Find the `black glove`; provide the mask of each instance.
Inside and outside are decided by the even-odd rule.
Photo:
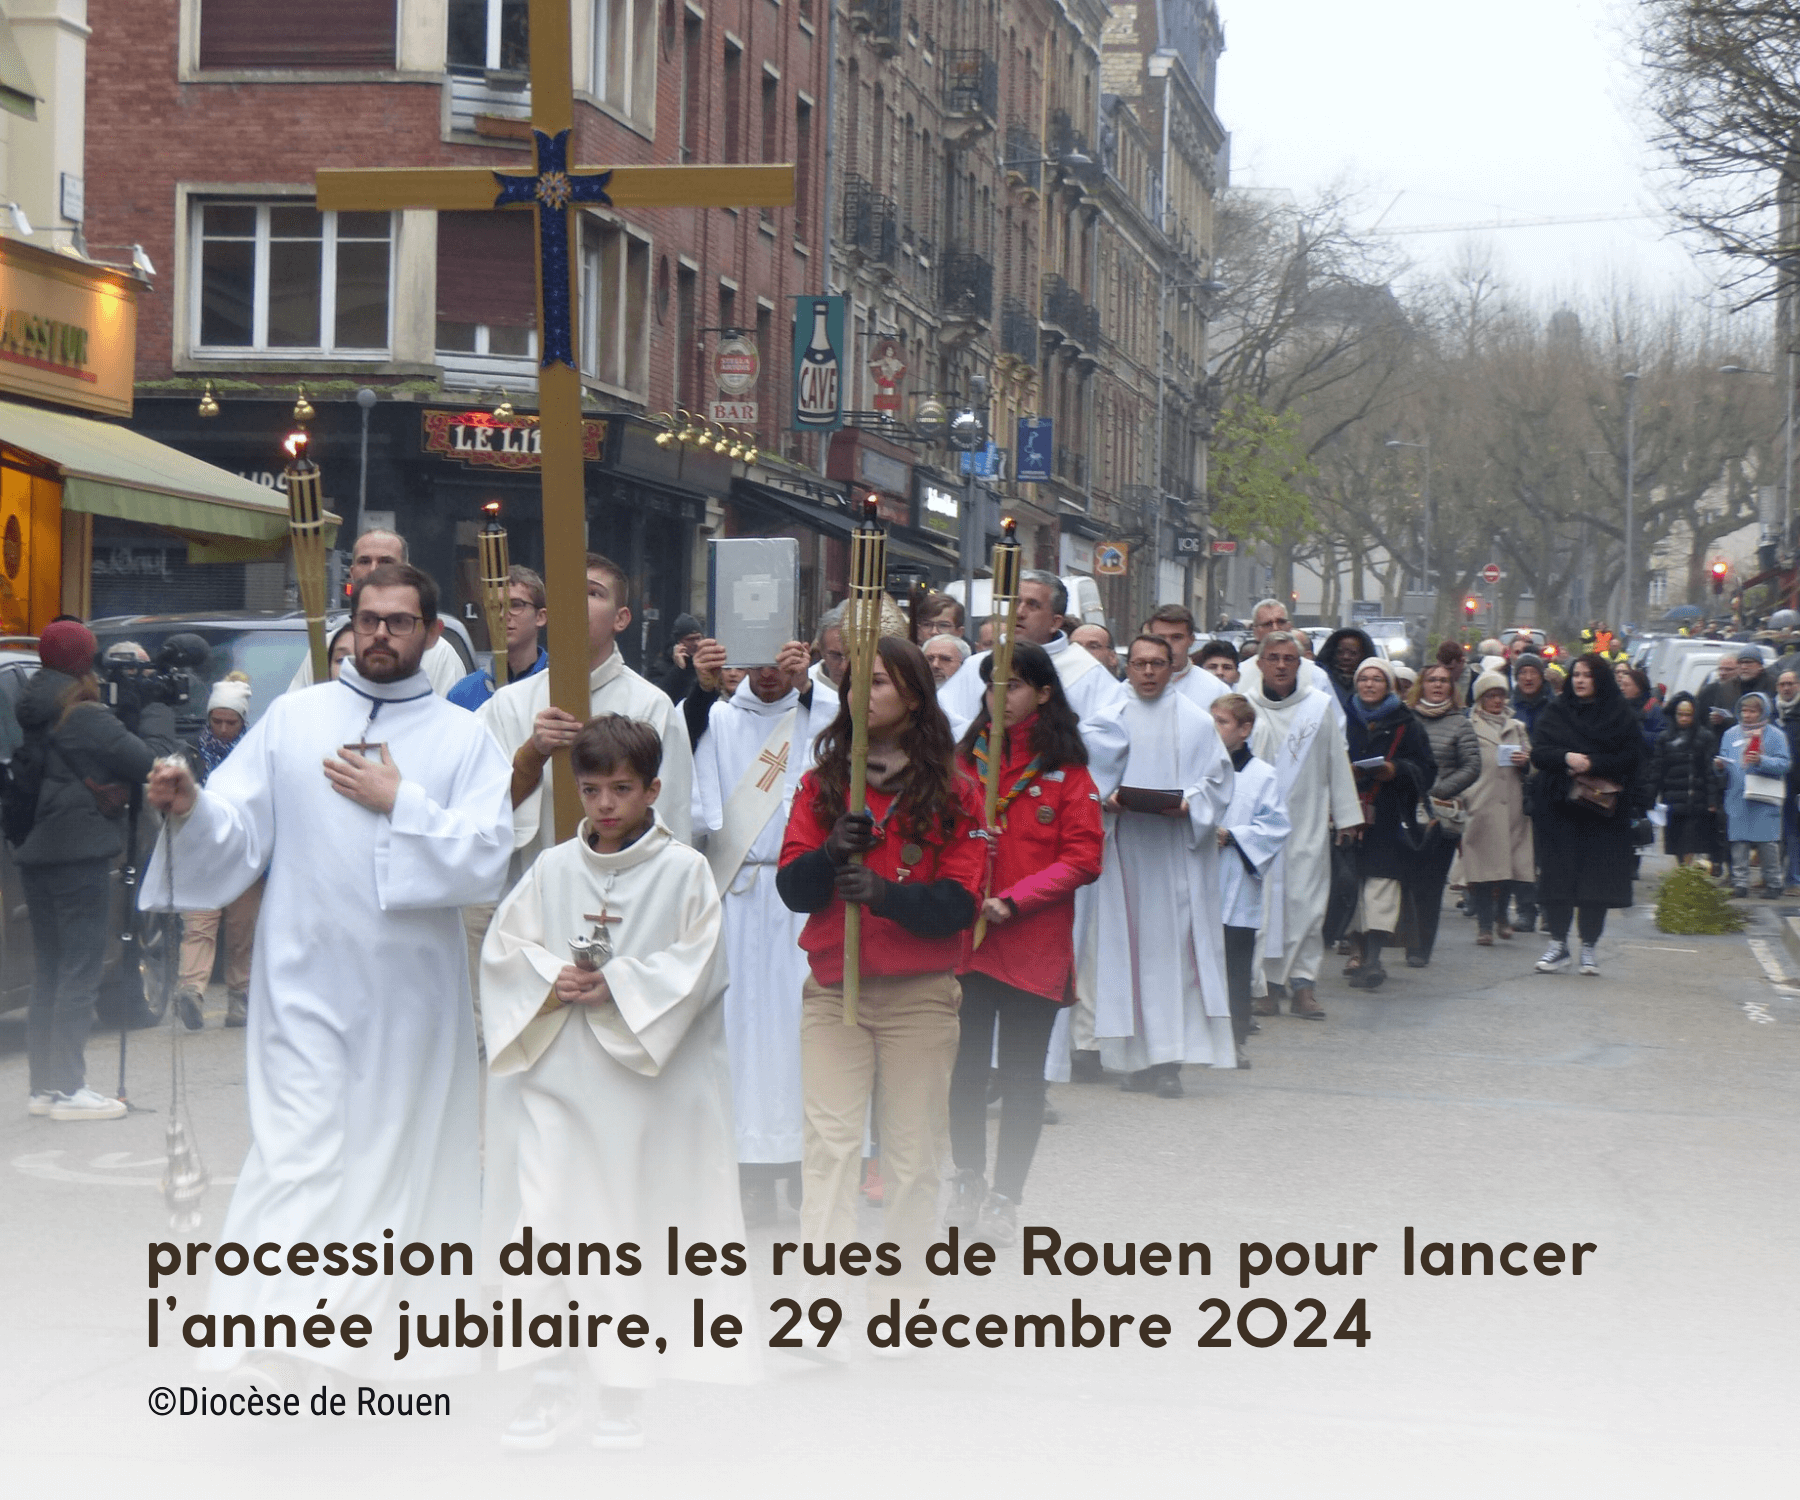
[[[838,819],[825,843],[825,851],[835,865],[845,865],[854,853],[865,853],[877,847],[879,840],[875,832],[873,817],[865,813],[846,813]]]
[[[835,893],[844,901],[866,906],[873,912],[877,910],[890,883],[863,865],[845,864],[835,875]]]

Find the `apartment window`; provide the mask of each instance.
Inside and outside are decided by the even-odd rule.
[[[589,376],[622,391],[647,393],[649,352],[648,325],[651,261],[649,242],[620,227],[586,218],[582,226],[582,253],[579,315],[582,329],[581,367]]]
[[[594,0],[589,92],[627,118],[646,123],[654,118],[656,58],[656,0]]]
[[[810,209],[813,106],[803,100],[797,100],[795,108],[795,199],[793,217],[795,236],[803,239],[807,237]]]
[[[272,6],[265,0],[200,0],[199,66],[204,69],[359,70],[392,70],[396,62],[396,7],[359,0],[315,0],[309,5]]]
[[[526,358],[536,353],[535,232],[532,215],[473,212],[440,212],[437,217],[436,348],[440,353],[499,358]]]
[[[742,49],[728,40],[725,45],[723,57],[723,160],[729,164],[743,161],[741,133],[742,113]]]
[[[765,69],[762,80],[762,98],[760,160],[767,164],[780,161],[779,146],[779,78]]]
[[[528,0],[448,0],[446,65],[450,71],[481,73],[492,71],[526,74],[529,69]]]
[[[702,78],[703,54],[702,19],[690,11],[684,11],[680,112],[680,158],[683,163],[693,161],[698,153],[704,89]]]
[[[759,302],[756,315],[756,342],[759,355],[771,377],[767,389],[779,389],[773,379],[773,364],[778,353],[773,338],[773,309]],[[758,433],[766,438],[772,430],[773,404],[765,399],[759,407]]]
[[[295,351],[313,353],[385,353],[390,346],[392,220],[387,213],[322,213],[304,202],[196,204],[195,240],[198,245],[194,340],[197,350]]]

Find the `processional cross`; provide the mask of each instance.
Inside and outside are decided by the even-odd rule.
[[[348,211],[529,209],[535,211],[539,303],[541,483],[546,590],[550,609],[548,678],[552,703],[584,722],[589,716],[585,564],[586,538],[580,377],[573,335],[577,299],[571,280],[572,217],[581,203],[627,207],[781,207],[794,203],[793,165],[570,167],[568,158],[574,113],[571,0],[529,0],[530,95],[537,170],[526,176],[478,168],[322,170],[315,175],[318,209]],[[556,839],[572,836],[581,815],[574,777],[564,773],[553,783]]]

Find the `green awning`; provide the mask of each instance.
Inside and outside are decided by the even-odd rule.
[[[0,442],[46,461],[63,472],[63,509],[107,516],[180,532],[195,541],[197,551],[213,550],[215,558],[276,555],[288,542],[288,509],[282,494],[118,425],[66,413],[0,402]],[[335,527],[339,518],[328,515],[328,526]]]

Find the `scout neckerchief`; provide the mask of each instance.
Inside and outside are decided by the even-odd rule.
[[[1042,757],[1034,754],[1010,788],[1002,792],[997,803],[996,815],[998,826],[1002,828],[1006,826],[1005,815],[1011,803],[1035,781],[1043,769]],[[973,750],[973,757],[981,777],[985,776],[988,759],[988,732],[984,729],[976,741]]]

